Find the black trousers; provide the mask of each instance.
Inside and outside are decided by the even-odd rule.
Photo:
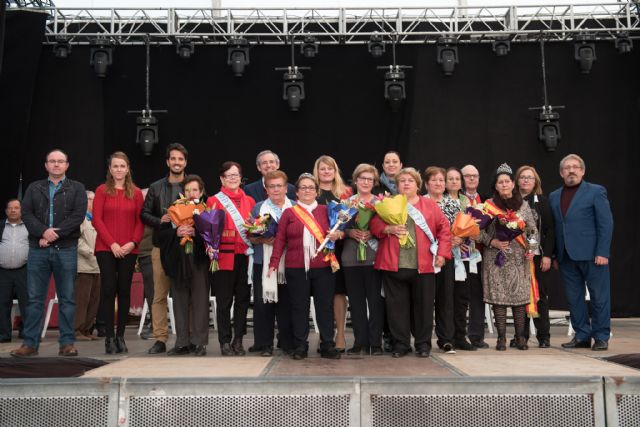
[[[323,352],[336,346],[333,340],[333,300],[335,289],[335,278],[329,267],[318,269],[310,269],[306,273],[304,268],[286,269],[285,274],[291,309],[291,318],[295,351],[308,351],[310,297],[313,296],[317,322],[320,335],[320,348]]]
[[[152,264],[151,255],[146,256],[138,257],[138,264],[140,268],[142,274],[144,287],[144,297],[146,301],[149,308],[148,312],[150,320],[151,319],[152,313],[151,307],[153,302],[154,292],[153,268]],[[151,320],[148,322],[150,326],[152,324]]]
[[[485,336],[485,304],[483,299],[482,272],[482,262],[477,264],[478,272],[477,273],[470,273],[469,268],[469,262],[464,262],[465,267],[467,274],[466,282],[469,288],[469,310],[468,333],[468,337],[472,342],[483,341]]]
[[[110,338],[114,337],[114,308],[116,295],[118,300],[117,336],[124,336],[125,329],[128,319],[130,303],[130,292],[132,279],[137,255],[133,254],[129,254],[122,258],[117,258],[110,252],[102,251],[96,253],[96,258],[100,269],[101,281],[101,294],[100,311],[104,316],[106,337]]]
[[[11,312],[13,304],[14,294],[17,298],[22,318],[21,329],[25,322],[26,308],[28,299],[27,290],[27,270],[26,265],[17,269],[6,269],[0,268],[0,340],[4,340],[11,339],[12,335]]]
[[[371,266],[361,266],[357,267],[344,267],[344,273],[347,293],[351,310],[351,317],[355,339],[355,346],[371,347],[369,346],[381,347],[381,342],[384,320],[384,300],[381,295],[382,281],[380,273]],[[367,307],[370,312],[367,317]]]
[[[237,253],[234,257],[234,269],[230,271],[228,270],[220,270],[213,274],[213,283],[215,290],[217,309],[218,339],[221,344],[230,343],[232,339],[231,320],[231,309],[232,303],[234,308],[233,338],[241,340],[246,331],[247,313],[250,301],[250,287],[248,283],[247,268],[248,270],[248,259],[247,255]]]
[[[291,308],[286,284],[278,284],[278,303],[265,303],[262,295],[263,291],[262,284],[262,264],[254,264],[253,277],[253,286],[254,298],[253,311],[254,333],[254,346],[258,347],[273,346],[275,331],[275,324],[277,320],[278,336],[278,342],[283,350],[288,351],[294,349],[293,340],[293,335],[291,319]]]
[[[550,279],[549,275],[550,275],[549,271],[543,273],[540,269],[541,256],[537,254],[534,258],[535,274],[538,282],[539,290],[539,300],[537,304],[539,315],[539,317],[533,319],[536,330],[536,336],[538,341],[550,339],[549,299],[547,288],[547,283]],[[530,323],[527,321],[525,325],[525,338],[529,340],[530,332]]]
[[[453,262],[447,262],[442,268],[440,272],[435,275],[436,286],[435,303],[435,330],[437,338],[437,345],[441,348],[447,343],[453,344],[455,328],[454,327],[454,267]]]
[[[393,350],[406,351],[411,348],[411,332],[413,331],[416,351],[431,351],[431,337],[432,333],[435,296],[435,275],[431,273],[427,274],[419,274],[417,270],[411,269],[400,269],[396,272],[383,271],[382,275],[386,298],[386,310],[390,329],[395,341]]]
[[[469,301],[470,287],[466,281],[454,281],[454,300],[453,305],[454,331],[454,346],[456,342],[466,341],[467,331],[467,312],[469,305]]]
[[[189,344],[200,345],[208,345],[209,319],[209,299],[210,287],[208,269],[208,262],[198,266],[192,262],[191,266],[193,276],[188,283],[182,282],[171,279],[171,293],[173,300],[175,323],[177,337],[175,347],[181,347],[188,346]]]

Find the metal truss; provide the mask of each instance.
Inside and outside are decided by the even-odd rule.
[[[509,6],[409,8],[342,8],[290,9],[276,8],[254,9],[188,9],[184,8],[152,9],[122,8],[111,9],[97,8],[76,9],[49,7],[49,18],[46,25],[46,43],[54,43],[61,37],[74,44],[85,44],[98,37],[105,38],[116,44],[143,44],[145,35],[149,36],[155,44],[172,44],[185,37],[197,44],[226,44],[231,38],[244,37],[254,44],[288,44],[292,37],[302,41],[303,36],[313,36],[322,44],[361,44],[377,33],[388,39],[394,38],[400,43],[432,43],[444,36],[463,42],[478,42],[504,38],[514,41],[538,40],[541,36],[550,41],[572,40],[578,34],[589,33],[600,39],[612,39],[625,32],[631,38],[640,37],[640,2],[621,3]]]
[[[38,9],[55,7],[53,1],[49,0],[4,0],[8,7],[9,8],[38,8]]]

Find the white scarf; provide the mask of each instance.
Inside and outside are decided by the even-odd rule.
[[[317,242],[315,238],[303,223],[303,246],[304,258],[305,272],[308,272],[310,264],[310,260],[314,258],[316,252],[317,246]],[[315,201],[309,205],[305,204],[300,201],[297,201],[297,205],[303,208],[312,216],[313,216],[312,212],[318,205],[317,201]]]
[[[284,250],[279,263],[277,274],[273,274],[267,277],[269,270],[269,263],[273,250],[273,244],[262,244],[263,252],[262,287],[262,296],[264,303],[278,303],[278,284],[282,284],[286,283],[285,276],[285,259],[286,249]],[[272,220],[279,222],[282,212],[286,209],[292,206],[291,200],[285,197],[285,201],[282,209],[278,209],[269,199],[265,200],[262,204],[259,211],[260,216],[267,214],[271,215]]]

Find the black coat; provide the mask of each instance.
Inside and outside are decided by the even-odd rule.
[[[176,230],[171,227],[158,231],[157,241],[160,252],[161,262],[167,276],[173,279],[178,287],[189,285],[193,276],[192,264],[199,265],[208,265],[209,259],[205,251],[205,243],[198,233],[193,237],[193,252],[189,255],[185,253],[185,247],[180,245],[181,238],[177,235]]]
[[[552,257],[555,246],[555,238],[554,219],[547,199],[543,196],[530,194],[523,199],[528,202],[531,209],[537,213],[537,227],[540,232],[540,246],[542,256]]]
[[[141,213],[141,218],[143,223],[153,228],[153,232],[152,241],[154,246],[161,247],[158,238],[158,232],[162,230],[172,230],[171,222],[161,223],[161,217],[167,212],[167,208],[175,201],[172,197],[171,185],[166,177],[152,183],[149,187],[143,206]],[[181,192],[185,188],[181,186]]]

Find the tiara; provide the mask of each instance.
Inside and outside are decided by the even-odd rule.
[[[506,173],[507,174],[512,175],[513,173],[513,172],[510,166],[506,163],[502,163],[498,168],[496,172],[498,174]]]

